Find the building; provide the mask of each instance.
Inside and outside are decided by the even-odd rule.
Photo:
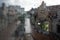
[[[46,4],[44,3],[44,1],[42,2],[42,4],[37,8],[37,12],[34,13],[34,16],[33,16],[35,20],[34,21],[36,22],[34,24],[32,27],[33,30],[32,30],[32,34],[35,40],[45,40],[46,39],[46,40],[55,40],[56,39],[56,40],[59,39],[60,40],[59,37],[60,36],[60,31],[59,30],[60,30],[60,5],[46,6]],[[50,35],[50,36],[46,36],[46,35]],[[33,18],[31,19],[32,22]],[[55,36],[53,37],[53,35]],[[56,36],[57,35],[57,36]],[[58,36],[58,37],[57,36]],[[55,38],[56,37],[56,38]]]
[[[0,8],[0,22],[1,26],[0,24],[0,30],[1,30],[6,27],[7,26],[7,20],[6,19],[8,18],[6,18],[8,11],[8,10],[3,2],[2,5]],[[5,27],[4,27],[4,26],[5,26]]]
[[[52,5],[54,6],[50,6],[46,7],[51,11],[49,11],[49,15],[51,15],[52,19],[51,17],[52,23],[52,30],[51,28],[52,32],[60,34],[59,28],[60,29],[59,27],[60,23],[59,25],[60,21],[59,23],[60,17],[60,5]]]
[[[18,19],[19,18],[15,16],[18,16],[16,15],[17,13],[16,9],[13,8],[15,7],[8,7],[10,6],[6,7],[5,3],[2,3],[2,6],[0,8],[0,40],[15,40],[15,36],[14,38],[13,34],[17,28],[20,23]],[[18,24],[18,22],[19,22],[19,23]]]
[[[35,26],[37,27],[42,23],[46,22],[47,20],[48,26],[48,30],[51,32],[58,33],[59,35],[60,30],[59,32],[59,27],[60,23],[59,25],[60,21],[59,23],[60,19],[60,5],[47,6],[46,5],[44,2],[44,0],[41,5],[37,8],[37,13],[34,13],[37,15],[34,16],[36,20],[35,21]]]
[[[33,7],[31,10],[26,13],[31,16],[30,17],[31,22],[30,20],[31,24],[32,25],[36,24],[35,23],[37,11],[37,8],[34,9]],[[35,17],[34,18],[34,16],[35,16]]]
[[[34,15],[33,15],[35,23],[34,24],[36,28],[37,26],[38,30],[40,28],[41,30],[42,26],[41,29],[39,25],[42,24],[40,25],[44,24],[48,24],[49,25],[48,13],[49,11],[47,8],[45,2],[44,4],[44,0],[41,5],[36,9],[35,10],[37,11],[34,11]],[[47,30],[50,28],[46,29]],[[43,30],[45,30],[44,28]],[[33,19],[33,18],[32,17],[32,19]]]
[[[9,7],[14,7],[12,8],[16,9],[17,12],[21,14],[24,14],[25,13],[24,8],[21,7],[17,5],[12,6],[14,5],[10,5]]]

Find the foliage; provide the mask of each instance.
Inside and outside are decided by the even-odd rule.
[[[48,31],[48,25],[50,24],[46,23],[41,23],[40,27],[41,27],[42,30]]]

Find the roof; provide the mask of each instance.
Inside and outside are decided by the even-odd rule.
[[[60,10],[60,5],[54,5],[52,6],[47,6],[48,9],[54,11],[52,10],[58,11],[56,10]]]

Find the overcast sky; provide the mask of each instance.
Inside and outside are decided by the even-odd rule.
[[[40,2],[45,1],[46,5],[50,6],[51,5],[59,5],[60,4],[60,0],[0,0],[0,3],[4,1],[9,4],[17,5],[21,5],[20,6],[25,8],[26,11],[31,9],[33,7],[34,8],[36,8],[42,3]]]

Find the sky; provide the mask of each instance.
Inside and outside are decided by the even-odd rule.
[[[36,8],[40,6],[42,2],[43,1],[45,2],[47,6],[55,5],[59,5],[60,4],[60,0],[4,0],[0,0],[0,4],[2,2],[6,2],[7,4],[16,5],[20,5],[20,6],[25,8],[25,11],[27,11],[31,9],[32,8]]]

